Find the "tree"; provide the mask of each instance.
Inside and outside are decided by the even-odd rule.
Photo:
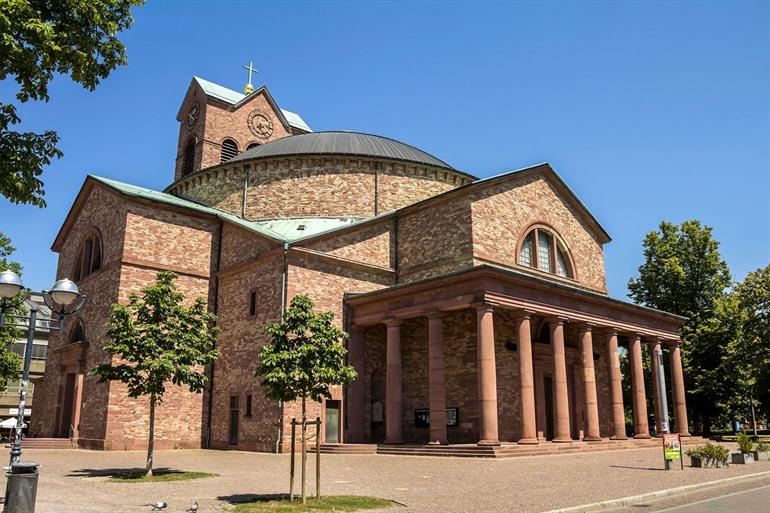
[[[267,397],[274,400],[289,401],[301,400],[302,485],[301,489],[302,503],[305,504],[306,433],[307,429],[306,404],[307,399],[320,402],[324,398],[331,398],[329,386],[348,384],[356,378],[354,367],[344,364],[346,350],[341,343],[348,335],[333,324],[334,315],[330,312],[314,313],[312,300],[303,294],[293,298],[280,323],[271,323],[265,330],[272,340],[263,346],[259,353],[259,362],[255,375],[260,377]]]
[[[9,350],[9,346],[24,334],[17,328],[7,324],[0,328],[0,391],[4,391],[7,387],[9,381],[19,378],[19,374],[21,369],[21,358],[16,354]],[[22,268],[20,264],[9,259],[10,255],[16,250],[11,244],[10,238],[0,232],[0,272],[10,270],[20,275]],[[6,313],[14,315],[21,315],[24,311],[22,307],[9,308]],[[19,297],[11,300],[8,304],[16,304],[22,299]]]
[[[739,312],[738,317],[740,322],[739,335],[728,350],[730,365],[740,371],[738,383],[743,394],[743,412],[756,401],[765,417],[770,417],[770,265],[748,274],[742,282],[736,285],[732,294]]]
[[[130,398],[149,397],[149,439],[145,475],[153,475],[153,462],[155,413],[157,405],[161,404],[168,384],[188,387],[191,392],[202,393],[208,378],[203,371],[203,366],[210,364],[220,355],[214,348],[218,331],[215,315],[206,311],[206,301],[202,298],[196,298],[190,307],[184,307],[184,294],[177,289],[175,282],[177,274],[169,272],[159,272],[155,283],[142,289],[140,296],[132,292],[127,305],[113,303],[106,333],[111,342],[104,345],[104,350],[113,357],[111,362],[99,365],[90,371],[88,375],[100,377],[100,382],[115,380],[126,384]]]
[[[698,415],[704,434],[709,434],[712,420],[718,412],[716,409],[722,392],[720,380],[704,381],[700,376],[711,376],[721,365],[722,345],[725,341],[713,336],[704,336],[703,326],[713,319],[719,300],[723,298],[731,280],[727,264],[722,260],[718,250],[719,243],[713,239],[711,228],[703,226],[696,219],[677,225],[664,221],[659,226],[659,230],[648,233],[643,241],[645,262],[639,267],[639,278],[630,280],[628,286],[631,298],[644,305],[688,317],[687,321],[682,328],[682,353],[686,376],[689,382],[688,393],[688,405]]]
[[[49,101],[48,86],[55,74],[69,75],[74,81],[91,91],[118,66],[127,64],[125,46],[115,37],[119,32],[130,27],[133,21],[129,8],[143,4],[143,0],[63,0],[55,2],[43,0],[2,0],[0,7],[0,81],[12,76],[20,87],[15,97],[22,103],[32,100]],[[56,146],[59,140],[55,130],[41,133],[14,131],[10,127],[21,122],[14,105],[0,103],[0,193],[14,203],[28,203],[41,207],[45,207],[43,184],[39,177],[45,167],[55,158],[60,158],[63,154]]]

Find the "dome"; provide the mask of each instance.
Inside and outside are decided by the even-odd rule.
[[[393,159],[440,167],[453,170],[451,166],[439,159],[417,148],[386,137],[355,132],[334,131],[295,135],[275,140],[248,150],[228,161],[228,164],[240,161],[280,156],[315,155],[345,155]]]

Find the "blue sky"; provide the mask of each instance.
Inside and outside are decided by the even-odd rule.
[[[166,0],[135,9],[135,26],[121,37],[128,49],[129,65],[116,71],[92,93],[62,77],[53,82],[49,104],[25,104],[21,109],[25,130],[57,129],[65,156],[45,171],[48,209],[12,205],[0,197],[0,230],[11,236],[25,270],[25,284],[36,289],[49,287],[54,278],[57,257],[49,248],[87,172],[161,190],[172,180],[178,125],[175,116],[192,74],[240,90],[246,79],[242,65],[252,59],[258,71],[254,84],[267,84],[280,106],[301,114],[314,130],[348,129],[386,135],[420,147],[458,168],[481,177],[545,161],[551,163],[615,239],[605,249],[610,295],[625,298],[627,282],[642,262],[642,238],[664,219],[677,222],[696,218],[711,226],[736,280],[770,261],[770,3],[765,1],[591,2],[215,2]],[[0,101],[8,101],[16,91],[13,81],[0,82]]]

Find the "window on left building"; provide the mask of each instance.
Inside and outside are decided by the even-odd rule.
[[[77,281],[82,279],[101,268],[102,260],[102,250],[101,239],[97,233],[91,233],[83,242],[73,271],[74,280]]]

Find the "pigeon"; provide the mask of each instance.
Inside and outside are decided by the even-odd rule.
[[[186,511],[186,513],[197,513],[199,509],[199,506],[196,500]]]
[[[148,504],[152,509],[152,511],[160,511],[165,510],[168,506],[169,505],[165,502],[159,502],[152,504]]]

